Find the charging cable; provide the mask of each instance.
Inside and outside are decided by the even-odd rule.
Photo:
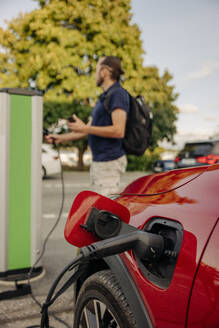
[[[31,286],[31,277],[34,269],[39,262],[42,258],[45,252],[46,246],[49,239],[53,232],[56,228],[60,221],[63,210],[65,197],[64,179],[63,170],[60,153],[60,149],[59,148],[53,140],[53,145],[56,149],[57,151],[61,169],[60,176],[62,193],[61,196],[61,203],[58,215],[56,220],[52,228],[47,235],[43,243],[40,254],[36,261],[35,262],[32,266],[28,274],[28,280],[27,282],[30,288],[30,295],[34,302],[42,309],[42,304],[38,301],[33,292]],[[55,315],[54,314],[50,314],[55,320],[63,324],[63,325],[68,328],[72,328],[66,322]],[[49,134],[50,133],[47,129],[43,129],[43,134],[44,136]],[[35,326],[29,326],[25,328],[37,328],[40,326],[33,325]],[[50,328],[54,328],[51,325]]]
[[[48,309],[62,293],[64,293],[83,273],[86,269],[88,261],[100,259],[104,257],[110,256],[122,253],[131,249],[135,252],[136,256],[146,258],[150,260],[154,259],[154,254],[156,251],[156,258],[160,257],[164,251],[164,237],[150,233],[140,230],[136,230],[136,231],[114,237],[97,242],[85,247],[81,248],[79,256],[74,259],[71,263],[66,266],[53,283],[50,289],[47,297],[45,302],[42,307],[42,311],[41,322],[40,328],[50,328],[49,324],[49,320]],[[53,295],[58,284],[67,271],[70,271],[76,268],[77,266],[78,268],[76,272],[75,269],[73,274],[64,284],[58,291],[53,297]]]

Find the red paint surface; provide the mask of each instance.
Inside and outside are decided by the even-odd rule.
[[[131,252],[127,252],[121,255],[137,287],[151,318],[154,327],[163,328],[179,328],[186,327],[187,317],[188,312],[188,328],[214,328],[219,327],[219,257],[218,253],[219,245],[219,226],[213,230],[219,217],[219,165],[214,165],[188,169],[176,170],[155,175],[146,176],[135,181],[125,188],[123,194],[114,201],[96,194],[78,195],[73,205],[66,225],[65,236],[69,242],[80,247],[95,241],[94,237],[81,231],[80,224],[85,222],[89,211],[92,206],[102,209],[110,210],[116,214],[117,205],[124,205],[117,210],[125,221],[129,212],[130,216],[129,224],[142,229],[147,221],[154,217],[170,219],[181,223],[184,230],[183,241],[175,270],[170,286],[166,289],[161,289],[149,281],[141,272]],[[192,292],[191,303],[188,302]],[[128,209],[127,213],[124,208]]]
[[[181,184],[181,187],[165,193],[149,196],[122,196],[116,200],[127,207],[132,215],[129,223],[141,229],[149,219],[153,217],[161,217],[178,221],[183,225],[184,231],[183,242],[172,281],[169,287],[165,291],[159,288],[147,280],[142,274],[136,263],[134,258],[124,253],[122,257],[138,288],[155,328],[177,328],[185,327],[188,302],[193,282],[203,250],[207,244],[209,236],[219,216],[219,207],[218,203],[219,187],[219,164],[203,170],[206,172],[185,184]],[[180,170],[182,173],[182,180],[179,179],[180,173],[178,169],[177,180],[172,179],[167,189],[171,189],[171,186],[182,183],[189,175],[186,170]],[[166,187],[160,182],[157,190],[161,190]],[[143,187],[138,185],[138,190],[143,190]],[[219,266],[219,255],[216,260]],[[217,321],[217,327],[219,327],[219,322]],[[154,176],[156,181],[158,176]],[[146,182],[142,180],[142,185]],[[219,239],[218,232],[216,237]],[[219,274],[219,268],[216,273]]]
[[[219,221],[213,231],[213,232],[205,250],[195,279],[194,288],[193,286],[191,301],[189,309],[188,326],[190,328],[219,328]]]
[[[108,198],[91,191],[83,191],[77,195],[73,203],[65,226],[64,235],[66,239],[69,243],[78,247],[86,246],[98,240],[89,232],[81,228],[80,224],[81,225],[85,224],[88,217],[92,208],[96,208],[100,210],[106,210],[111,212],[119,216],[124,222],[128,223],[130,218],[130,214],[127,208],[116,202]]]

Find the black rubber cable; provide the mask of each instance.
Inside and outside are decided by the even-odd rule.
[[[60,162],[61,171],[60,173],[60,177],[62,189],[62,194],[61,203],[58,216],[57,217],[56,221],[52,228],[47,235],[43,243],[43,244],[40,255],[32,266],[28,274],[28,284],[30,287],[31,292],[30,295],[31,297],[38,306],[42,309],[42,305],[37,299],[32,291],[31,285],[31,281],[30,281],[32,273],[35,267],[42,258],[45,252],[46,247],[48,240],[53,232],[56,228],[60,221],[63,209],[65,197],[64,184],[64,179],[63,170],[60,153],[59,146],[58,148],[55,144],[58,153],[58,157]],[[51,316],[57,321],[64,325],[65,327],[70,328],[72,328],[66,322],[55,315],[51,313],[50,312],[50,316]],[[40,328],[40,326],[39,325],[35,325],[33,326],[29,326],[25,328]],[[55,328],[51,326],[50,328]]]
[[[49,328],[49,320],[48,307],[52,305],[58,297],[62,294],[80,277],[82,273],[85,269],[87,260],[81,255],[78,256],[78,257],[73,260],[70,264],[68,264],[58,276],[55,280],[50,288],[49,292],[46,299],[45,303],[43,304],[41,314],[42,312],[41,320],[41,324],[40,328],[45,328],[43,327]],[[67,271],[69,271],[73,270],[78,265],[78,269],[72,275],[64,284],[58,291],[53,297],[53,295],[55,291],[57,286],[64,275]]]

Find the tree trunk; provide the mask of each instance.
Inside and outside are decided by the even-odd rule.
[[[83,171],[85,167],[84,166],[83,159],[83,155],[86,149],[86,147],[82,147],[78,148],[78,163],[77,167],[79,171]]]

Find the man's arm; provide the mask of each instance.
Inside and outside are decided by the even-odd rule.
[[[127,114],[124,110],[120,108],[116,108],[112,113],[112,125],[108,126],[93,126],[84,124],[84,122],[79,119],[75,114],[74,116],[75,122],[73,123],[69,123],[68,125],[70,129],[74,132],[80,133],[91,134],[98,136],[109,138],[124,138],[125,133],[126,121]]]
[[[88,135],[84,133],[80,133],[72,132],[71,133],[59,134],[50,134],[47,136],[45,136],[45,139],[47,142],[52,144],[53,142],[54,140],[56,144],[65,143],[71,141],[78,140],[83,138]]]
[[[59,134],[50,134],[45,137],[45,139],[47,142],[52,144],[55,139],[55,144],[65,143],[71,141],[73,141],[81,139],[87,136],[89,134],[85,132],[69,132],[71,133]],[[87,124],[88,127],[91,124],[91,120],[89,120],[89,122]]]

